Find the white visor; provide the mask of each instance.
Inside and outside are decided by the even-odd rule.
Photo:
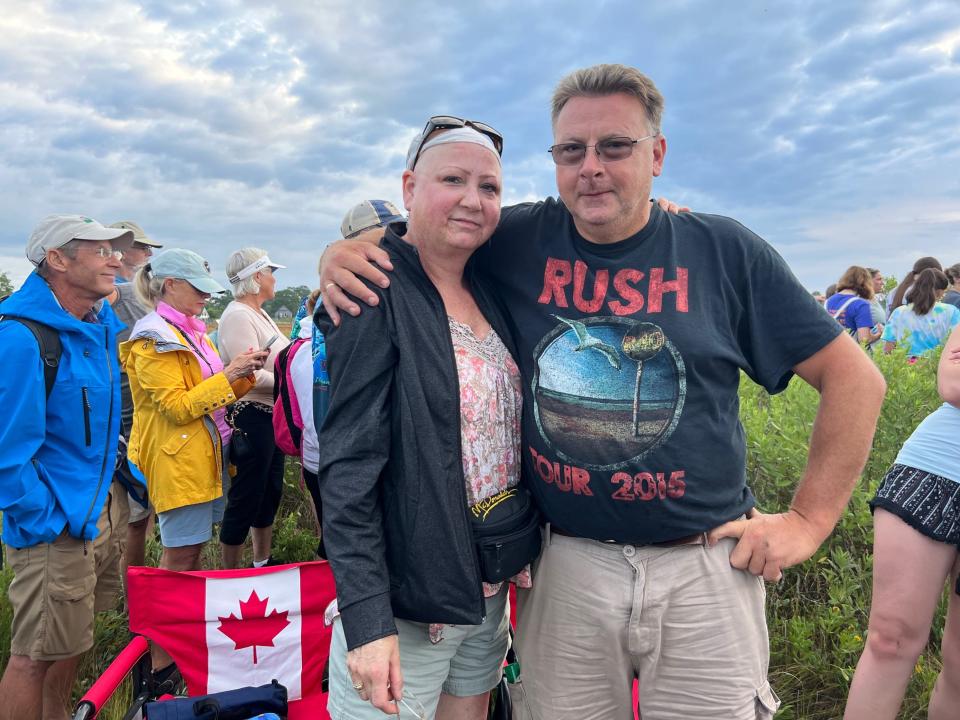
[[[267,267],[274,269],[284,269],[286,266],[275,263],[271,261],[268,255],[264,255],[238,272],[237,274],[229,277],[228,279],[231,284],[236,284],[250,277]]]

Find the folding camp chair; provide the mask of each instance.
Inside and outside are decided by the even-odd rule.
[[[133,700],[131,705],[123,716],[123,720],[131,720],[140,716],[143,705],[148,701],[154,699],[147,685],[146,678],[149,672],[149,642],[142,636],[135,636],[131,641],[117,656],[79,701],[73,715],[73,720],[90,720],[97,717],[101,710],[122,685],[124,679],[130,674],[133,678]]]
[[[167,651],[179,667],[191,696],[239,687],[269,684],[275,672],[286,687],[292,688],[289,717],[327,720],[325,687],[321,684],[328,657],[331,631],[323,622],[324,609],[336,596],[332,572],[324,561],[257,569],[185,572],[179,573],[151,568],[131,568],[128,577],[128,602],[131,630],[151,638]],[[130,674],[133,678],[133,698],[123,717],[127,720],[139,718],[146,702],[158,699],[149,682],[148,640],[138,634],[119,654],[78,703],[73,720],[93,720]],[[292,587],[296,587],[296,600],[291,600]],[[244,667],[251,668],[249,674],[237,669]],[[290,648],[297,647],[301,652],[295,655]],[[297,675],[290,683],[291,671]]]

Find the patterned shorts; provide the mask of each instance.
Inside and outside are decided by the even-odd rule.
[[[870,505],[872,510],[881,508],[895,515],[922,534],[934,540],[960,547],[960,483],[906,465],[896,464],[890,468]]]

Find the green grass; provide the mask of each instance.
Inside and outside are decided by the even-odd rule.
[[[825,720],[841,716],[849,682],[864,643],[870,604],[872,565],[872,521],[867,503],[906,438],[923,418],[940,404],[935,388],[936,358],[907,365],[902,354],[877,358],[889,386],[869,462],[847,510],[832,536],[808,563],[788,571],[780,584],[768,586],[768,620],[771,644],[771,680],[783,703],[778,719]],[[808,439],[819,396],[798,379],[783,393],[772,397],[746,379],[741,386],[741,415],[748,437],[748,480],[764,510],[778,511],[786,509],[806,461]],[[274,557],[285,562],[312,560],[317,541],[308,495],[299,485],[299,465],[288,460],[284,496],[275,526]],[[925,708],[940,666],[939,653],[945,605],[940,604],[929,645],[918,662],[900,717],[909,719],[925,717]],[[121,608],[98,616],[95,647],[82,662],[77,688],[86,688],[127,640],[126,618]],[[0,599],[0,668],[5,667],[9,645],[10,608],[4,592]],[[111,720],[120,718],[129,696],[128,692],[101,717]],[[205,567],[216,567],[220,560],[215,542],[204,553]],[[148,541],[148,562],[156,564],[160,549],[156,537]],[[11,577],[8,569],[0,574],[0,587],[6,588]]]

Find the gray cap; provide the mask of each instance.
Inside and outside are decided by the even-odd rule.
[[[141,227],[137,223],[127,220],[113,223],[108,227],[115,228],[120,228],[129,230],[133,232],[133,241],[154,248],[162,248],[162,244],[158,243],[147,236]]]
[[[382,226],[394,221],[404,219],[397,207],[389,201],[373,199],[363,201],[350,209],[343,219],[341,226],[341,233],[344,238],[349,238],[371,228]]]
[[[209,263],[196,253],[186,249],[174,248],[165,251],[152,258],[149,265],[151,275],[155,277],[183,279],[188,282],[200,292],[213,294],[226,291],[211,275]]]
[[[46,217],[38,223],[31,234],[24,253],[33,265],[38,266],[45,260],[47,251],[61,248],[72,240],[111,241],[122,239],[128,242],[133,241],[133,232],[128,229],[107,228],[94,219],[80,215],[55,214]]]

